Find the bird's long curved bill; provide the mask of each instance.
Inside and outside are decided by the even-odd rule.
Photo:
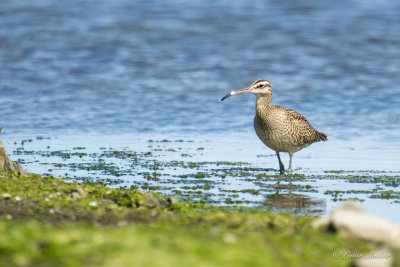
[[[235,90],[237,91],[232,91],[228,94],[224,96],[221,100],[222,101],[229,97],[234,95],[246,93],[250,93],[250,89],[248,88],[243,88],[245,89]]]

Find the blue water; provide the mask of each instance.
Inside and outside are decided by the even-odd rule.
[[[74,136],[68,143],[71,149],[78,146],[116,146],[137,147],[148,139],[177,138],[189,139],[200,143],[206,140],[211,144],[202,159],[242,160],[267,168],[277,168],[276,158],[256,158],[259,154],[274,155],[257,139],[252,127],[255,97],[248,95],[235,96],[221,103],[220,98],[230,91],[245,87],[257,79],[269,79],[274,89],[273,103],[294,109],[301,113],[319,130],[328,134],[329,142],[316,144],[296,154],[294,164],[298,172],[312,173],[327,170],[358,170],[399,171],[400,121],[400,2],[396,0],[368,1],[247,1],[243,0],[199,1],[164,1],[158,0],[136,1],[121,0],[117,1],[0,1],[0,118],[1,138],[11,153],[15,150],[14,141],[40,136],[48,136],[60,142],[53,147],[63,147],[65,139]],[[45,174],[46,168],[26,163],[25,168]],[[387,205],[388,213],[399,204]]]

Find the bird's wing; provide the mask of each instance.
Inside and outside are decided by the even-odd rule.
[[[301,144],[307,144],[315,142],[317,138],[318,133],[312,126],[304,116],[297,112],[287,108],[281,107],[284,111],[286,116],[290,122],[292,130],[298,134],[295,135],[298,143]]]
[[[308,124],[311,126],[305,117],[299,113],[291,109],[282,107],[280,106],[274,106],[280,109],[284,112],[288,119],[290,121],[295,124],[304,124],[302,123]]]
[[[295,123],[306,123],[310,125],[311,126],[305,117],[299,113],[293,110],[286,108],[285,107],[286,113],[288,117],[291,121],[298,121]]]

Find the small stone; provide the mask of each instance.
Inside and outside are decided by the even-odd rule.
[[[107,209],[109,210],[113,210],[118,208],[118,205],[114,203],[111,203],[107,205]]]
[[[89,206],[93,207],[97,207],[98,205],[99,204],[95,201],[93,201],[89,203]]]
[[[78,199],[85,198],[87,195],[86,191],[80,187],[79,186],[75,188],[74,188],[69,192],[68,193],[69,196],[73,199]]]
[[[4,193],[1,195],[3,199],[7,200],[11,198],[12,197],[11,194],[8,193]]]
[[[13,219],[13,216],[9,214],[7,214],[6,217],[6,219],[11,220]]]
[[[69,179],[65,179],[62,181],[66,184],[74,184],[75,182],[73,180]]]
[[[170,203],[171,204],[177,204],[179,202],[177,198],[173,196],[170,196],[168,199],[168,200]]]
[[[237,239],[236,235],[235,235],[231,233],[228,233],[223,236],[223,241],[227,243],[233,243],[237,242]]]
[[[158,211],[155,209],[153,209],[150,214],[152,218],[153,217],[154,217],[158,215]]]
[[[146,207],[151,209],[155,208],[159,208],[160,207],[160,203],[159,202],[156,198],[152,198],[152,199],[147,200],[146,205]]]
[[[128,225],[128,222],[124,220],[122,220],[118,222],[117,225],[118,227],[122,227]]]
[[[159,208],[160,206],[160,204],[157,198],[155,198],[153,194],[150,192],[144,192],[143,195],[145,198],[145,203],[144,203],[146,207],[151,209],[155,208]]]
[[[20,201],[23,199],[19,196],[16,196],[14,197],[15,201]]]
[[[49,213],[54,214],[55,213],[55,209],[51,208],[49,211]]]

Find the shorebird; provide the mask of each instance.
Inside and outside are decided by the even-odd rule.
[[[246,93],[251,93],[257,96],[256,109],[256,114],[254,120],[254,127],[257,135],[263,143],[271,149],[275,151],[279,162],[280,173],[285,174],[284,166],[280,157],[280,152],[288,152],[290,157],[289,166],[287,173],[292,174],[292,159],[294,153],[310,145],[315,142],[322,141],[327,141],[327,135],[314,129],[304,116],[293,110],[275,105],[271,105],[272,95],[273,91],[270,82],[266,80],[257,80],[248,87],[240,90],[232,91],[221,99],[222,101],[231,96]]]

